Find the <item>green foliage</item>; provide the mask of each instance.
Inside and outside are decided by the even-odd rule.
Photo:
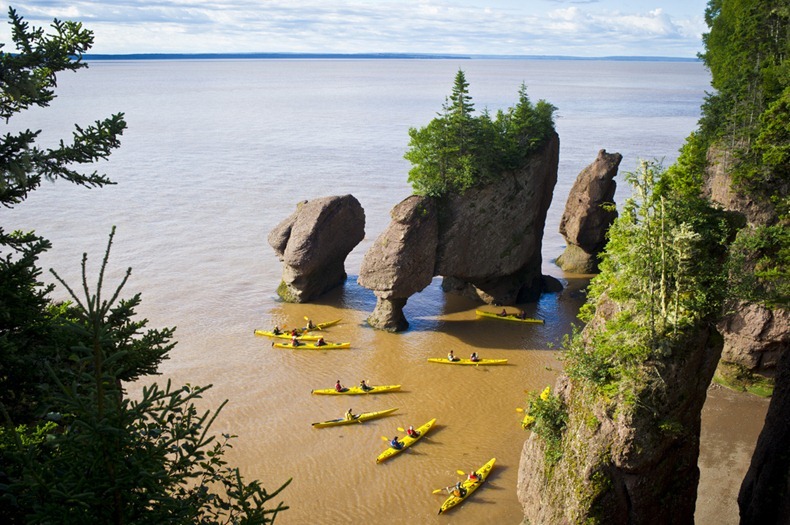
[[[87,256],[83,256],[81,294],[54,275],[71,294],[72,302],[54,304],[49,296],[54,286],[43,284],[37,259],[51,244],[33,233],[0,229],[0,411],[4,424],[0,437],[0,514],[7,523],[271,523],[284,506],[266,507],[289,482],[270,494],[257,481],[247,482],[223,458],[233,436],[226,435],[218,442],[209,429],[222,408],[199,413],[195,403],[209,387],[147,386],[138,401],[127,398],[122,384],[157,372],[159,364],[173,347],[173,329],[147,329],[147,320],[134,320],[141,295],[124,300],[119,296],[131,270],[108,298],[103,295],[105,274],[114,232],[113,228],[94,291],[89,289],[86,271]],[[40,149],[34,144],[39,132],[26,131],[0,138],[0,205],[10,208],[24,200],[44,179],[62,179],[88,187],[108,185],[112,181],[96,172],[83,174],[71,167],[105,159],[119,144],[118,138],[125,127],[121,113],[87,128],[76,127],[72,142],[53,149]],[[54,21],[52,35],[27,25],[11,8],[9,12],[16,53],[0,53],[0,115],[8,121],[14,114],[34,106],[46,107],[53,98],[57,72],[81,69],[81,55],[93,44],[92,34],[77,23]]]
[[[728,262],[732,295],[742,300],[752,302],[760,302],[770,307],[782,307],[787,308],[790,303],[790,231],[784,223],[774,225],[745,228],[739,232],[731,248],[730,258]]]
[[[538,435],[543,441],[545,445],[545,458],[547,463],[551,465],[556,464],[562,457],[561,443],[563,433],[567,425],[568,419],[567,409],[560,398],[550,392],[550,387],[546,387],[540,394],[536,392],[530,392],[527,401],[527,407],[526,412],[531,422],[524,426]]]
[[[782,201],[779,205],[787,212],[788,170],[787,156],[781,152],[788,142],[781,137],[786,136],[787,110],[786,91],[790,85],[790,64],[786,61],[790,53],[790,5],[786,2],[755,2],[751,0],[711,0],[706,11],[706,21],[711,31],[704,35],[705,52],[701,56],[712,73],[712,85],[717,91],[707,97],[700,125],[707,144],[719,143],[734,154],[738,161],[734,168],[733,173],[742,191],[764,200]]]
[[[571,378],[588,381],[606,395],[630,395],[632,383],[642,381],[640,366],[650,359],[667,355],[680,347],[685,333],[706,322],[712,322],[719,312],[727,293],[725,258],[727,245],[734,229],[723,213],[709,207],[699,198],[677,190],[658,162],[642,162],[638,170],[625,176],[634,191],[624,204],[622,212],[609,230],[609,240],[600,266],[601,272],[590,284],[588,300],[579,317],[589,323],[600,304],[609,303],[606,323],[582,336],[578,331],[564,341],[565,370]]]
[[[753,372],[742,365],[721,361],[714,376],[714,382],[735,391],[748,392],[758,396],[767,398],[772,396],[775,383],[774,378],[769,378]]]
[[[515,170],[523,164],[530,154],[538,149],[554,130],[553,115],[556,108],[543,100],[533,105],[527,94],[526,86],[522,85],[519,91],[519,100],[516,106],[504,111],[499,110],[493,120],[487,110],[478,117],[473,116],[474,108],[464,73],[460,69],[456,75],[452,93],[443,106],[443,111],[423,128],[411,128],[409,148],[404,157],[413,164],[408,179],[417,195],[440,196],[450,193],[462,193],[474,186],[500,177],[503,172]]]

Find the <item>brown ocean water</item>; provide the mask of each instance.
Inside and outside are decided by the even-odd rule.
[[[567,194],[578,172],[593,160],[600,148],[623,153],[621,172],[635,169],[638,159],[662,159],[668,166],[695,125],[710,76],[699,63],[527,60],[186,60],[96,62],[86,71],[62,77],[57,100],[46,110],[32,112],[6,126],[41,128],[45,143],[69,134],[71,123],[85,124],[122,110],[129,124],[122,148],[100,167],[119,183],[97,191],[47,184],[14,210],[0,210],[6,228],[35,229],[55,244],[41,262],[76,284],[83,251],[97,270],[111,226],[119,227],[108,273],[115,283],[129,265],[134,269],[126,293],[143,292],[141,312],[155,327],[176,326],[178,345],[155,380],[215,386],[204,399],[206,409],[230,399],[214,430],[238,434],[228,458],[270,489],[293,477],[282,498],[290,507],[276,522],[333,524],[361,520],[372,523],[519,523],[522,512],[515,493],[519,457],[526,434],[518,425],[526,391],[550,386],[561,369],[557,349],[584,299],[585,276],[566,275],[552,263],[565,246],[557,230]],[[405,311],[412,327],[401,335],[377,332],[364,325],[376,297],[355,283],[362,256],[389,221],[389,210],[408,195],[407,128],[424,125],[440,110],[458,67],[465,71],[477,109],[495,111],[513,104],[523,81],[533,101],[544,98],[558,107],[557,126],[561,141],[560,170],[543,242],[544,273],[560,278],[567,288],[524,307],[546,325],[527,325],[475,319],[475,303],[441,293],[438,280],[408,301]],[[284,304],[275,295],[282,267],[266,241],[267,233],[304,199],[348,193],[358,198],[366,212],[366,237],[345,262],[349,277],[344,287],[310,305]],[[697,523],[737,523],[736,496],[768,403],[712,388],[704,410]],[[253,329],[303,324],[305,315],[318,322],[341,317],[342,322],[328,331],[332,341],[351,341],[350,351],[304,352],[273,349],[267,339],[254,336]],[[498,460],[488,485],[447,516],[435,516],[443,498],[430,491],[455,483],[458,469],[468,471],[495,456]],[[379,466],[374,461],[399,426],[418,425],[436,416],[438,425],[417,446]],[[374,384],[403,384],[402,392],[362,398],[311,396],[311,389],[331,387],[337,379],[352,385],[364,377]],[[398,407],[394,416],[350,427],[315,429],[309,423],[341,416],[350,406],[356,412]],[[476,350],[484,357],[508,358],[507,367],[456,367],[427,363],[426,357],[445,355],[450,348],[463,357]],[[621,181],[616,199],[621,202],[627,190]]]

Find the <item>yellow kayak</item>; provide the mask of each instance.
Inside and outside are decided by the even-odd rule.
[[[294,336],[289,332],[282,332],[275,334],[274,332],[266,330],[255,330],[254,334],[259,336],[263,336],[282,339],[286,339],[290,340]],[[302,335],[297,335],[297,339],[301,341],[316,341],[323,337],[320,335],[316,335],[306,334],[302,331]]]
[[[416,429],[419,434],[415,437],[405,436],[400,440],[403,444],[402,449],[397,449],[390,447],[381,453],[376,459],[376,463],[380,463],[398,454],[415,443],[425,435],[432,427],[435,423],[436,417]]]
[[[388,409],[374,412],[361,413],[357,415],[352,419],[348,420],[344,418],[340,418],[321,422],[312,423],[312,426],[316,428],[322,428],[332,426],[337,426],[357,423],[361,423],[368,420],[386,416],[397,410],[397,408]]]
[[[545,320],[533,318],[521,318],[514,314],[510,314],[503,316],[497,313],[489,312],[481,310],[475,310],[476,315],[483,317],[493,318],[503,320],[513,321],[527,323],[534,323],[543,324]]]
[[[341,319],[337,319],[332,321],[316,324],[311,330],[303,327],[295,329],[297,334],[297,338],[301,340],[317,340],[321,338],[321,335],[313,334],[308,333],[322,330],[340,323]],[[277,334],[269,330],[256,330],[253,332],[257,335],[286,339],[291,339],[293,330],[283,330]]]
[[[304,350],[322,350],[345,349],[350,348],[350,342],[340,343],[330,343],[328,342],[322,345],[318,345],[313,342],[308,342],[300,343],[295,346],[291,343],[284,343],[274,342],[271,346],[278,348]]]
[[[479,475],[479,479],[474,481],[467,479],[461,483],[462,490],[460,494],[451,494],[442,505],[438,513],[441,514],[461,503],[480,487],[485,481],[493,467],[497,458],[493,458],[484,465],[475,471]]]
[[[480,359],[476,361],[472,361],[471,359],[459,359],[452,361],[446,358],[428,358],[428,362],[461,365],[502,365],[507,363],[508,359]]]
[[[368,390],[364,390],[358,386],[344,388],[344,391],[338,391],[334,388],[322,389],[316,389],[311,391],[312,394],[323,395],[350,395],[373,394],[391,392],[400,390],[401,385],[382,385],[380,386],[374,386]]]

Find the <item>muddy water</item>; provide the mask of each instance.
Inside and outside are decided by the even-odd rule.
[[[214,336],[209,332],[180,333],[181,346],[200,349],[174,358],[167,376],[197,384],[215,383],[207,406],[228,398],[232,400],[217,423],[217,430],[239,435],[230,456],[249,476],[261,478],[270,489],[292,476],[293,482],[282,497],[292,508],[282,515],[282,523],[338,523],[360,519],[376,523],[518,523],[522,512],[514,494],[521,446],[526,435],[520,427],[517,407],[524,406],[525,389],[537,389],[552,384],[560,367],[555,351],[547,349],[567,332],[580,300],[573,288],[585,281],[579,280],[561,294],[550,294],[527,310],[530,315],[552,319],[544,326],[477,319],[473,310],[480,305],[441,292],[437,278],[433,285],[410,300],[405,310],[412,327],[404,334],[391,334],[368,329],[363,321],[374,305],[372,297],[352,305],[344,304],[344,290],[332,294],[319,304],[299,305],[279,304],[241,323],[239,333]],[[266,328],[275,322],[282,326],[302,325],[304,315],[319,321],[342,318],[342,323],[325,331],[328,341],[351,341],[353,349],[328,351],[296,351],[271,348],[269,339],[252,335],[252,327]],[[456,483],[459,469],[469,471],[493,457],[498,461],[488,484],[463,508],[447,516],[436,516],[443,497],[431,491]],[[382,465],[374,461],[400,427],[419,425],[435,417],[438,424],[420,443]],[[331,387],[337,379],[346,384],[355,384],[364,377],[374,384],[402,384],[401,392],[371,396],[311,396],[311,389]],[[361,425],[315,429],[309,423],[341,416],[350,407],[356,412],[379,410],[397,406],[395,415]],[[445,355],[450,348],[463,357],[477,350],[483,357],[508,359],[508,365],[493,367],[460,367],[426,362],[428,357]]]
[[[158,380],[214,386],[204,400],[208,408],[230,399],[214,430],[238,435],[228,459],[271,489],[293,477],[282,498],[291,508],[277,520],[284,524],[368,522],[373,523],[519,523],[522,514],[515,493],[519,454],[526,435],[518,423],[526,391],[552,385],[560,367],[555,349],[575,319],[586,280],[564,274],[551,262],[562,252],[564,241],[557,232],[565,200],[576,175],[604,148],[624,154],[621,171],[633,170],[639,158],[663,158],[667,166],[695,124],[709,79],[701,64],[508,60],[384,61],[127,61],[93,64],[89,70],[59,80],[59,99],[47,110],[33,111],[12,125],[42,129],[45,142],[70,134],[74,121],[84,124],[122,110],[129,124],[121,149],[101,168],[120,184],[97,191],[46,184],[15,210],[0,210],[4,228],[32,229],[52,240],[54,248],[40,260],[44,268],[54,267],[70,284],[79,283],[80,254],[90,253],[90,271],[95,272],[111,225],[119,227],[107,281],[117,282],[128,265],[135,269],[125,293],[143,292],[140,314],[157,327],[177,325],[177,345]],[[412,326],[405,334],[386,334],[366,328],[364,320],[374,307],[374,295],[354,283],[363,255],[389,221],[389,210],[410,193],[405,159],[408,127],[426,124],[441,106],[459,66],[464,69],[478,108],[498,109],[512,104],[520,83],[526,82],[533,100],[544,98],[559,107],[557,126],[561,139],[559,176],[543,239],[544,272],[564,280],[565,291],[545,296],[527,311],[548,321],[541,326],[475,319],[473,303],[441,293],[438,281],[409,300],[405,312]],[[282,268],[266,242],[266,235],[300,200],[346,193],[356,195],[366,212],[366,238],[345,261],[349,278],[344,288],[308,305],[285,305],[274,296]],[[766,407],[764,402],[712,392],[703,419],[699,523],[720,523],[735,516],[733,500]],[[255,328],[302,325],[305,315],[318,322],[342,317],[342,323],[328,331],[328,340],[352,342],[350,351],[302,352],[272,349],[268,340],[252,335]],[[458,469],[468,471],[493,457],[498,461],[487,486],[447,516],[435,516],[443,498],[430,492],[456,482]],[[413,448],[381,466],[373,461],[399,426],[418,425],[436,416],[438,426]],[[309,391],[341,381],[351,385],[364,378],[375,384],[403,384],[401,392],[359,399],[312,396]],[[394,416],[351,427],[313,429],[309,423],[341,416],[349,407],[358,412],[398,407]],[[466,368],[427,363],[427,357],[445,355],[450,348],[463,357],[476,350],[484,357],[509,359],[508,367]]]

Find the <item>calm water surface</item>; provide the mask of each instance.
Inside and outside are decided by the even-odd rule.
[[[9,126],[43,128],[42,140],[51,142],[69,134],[73,122],[85,124],[122,110],[129,124],[121,149],[102,167],[119,185],[95,191],[48,184],[15,210],[0,210],[4,226],[35,230],[53,241],[54,248],[41,262],[77,284],[81,253],[88,252],[96,269],[112,224],[119,227],[109,273],[117,280],[128,265],[135,269],[127,293],[143,292],[142,314],[155,326],[177,326],[178,345],[161,372],[178,383],[213,384],[204,406],[211,407],[230,399],[214,430],[239,434],[229,455],[248,478],[260,478],[270,490],[294,477],[283,498],[291,507],[277,522],[330,524],[361,520],[373,523],[518,523],[522,516],[515,489],[520,451],[525,438],[515,409],[524,405],[524,392],[552,384],[561,367],[555,349],[569,330],[582,299],[585,276],[566,275],[552,263],[565,246],[557,230],[567,194],[577,174],[603,149],[623,153],[621,172],[633,170],[640,158],[674,161],[685,137],[694,129],[709,76],[699,63],[670,63],[500,60],[226,60],[218,61],[124,61],[91,64],[90,70],[62,77],[57,100],[47,110],[31,112]],[[441,293],[438,281],[409,300],[405,310],[412,327],[404,334],[379,333],[364,326],[376,297],[355,283],[363,255],[388,223],[390,209],[410,193],[405,159],[409,127],[425,125],[440,110],[458,68],[464,69],[477,109],[495,111],[514,104],[522,81],[534,102],[542,98],[558,107],[557,128],[561,138],[560,173],[544,236],[544,272],[562,279],[567,289],[526,307],[531,314],[547,319],[544,326],[475,320],[474,303]],[[358,198],[366,212],[366,237],[345,262],[349,278],[344,288],[308,305],[283,304],[275,294],[282,267],[265,240],[269,231],[291,213],[299,200],[350,193]],[[705,409],[699,523],[737,523],[734,500],[765,411],[765,403],[713,392]],[[351,351],[297,352],[270,348],[270,341],[252,335],[255,328],[302,325],[304,315],[318,321],[342,318],[329,340],[353,342]],[[435,516],[443,498],[430,491],[455,483],[458,469],[467,471],[497,457],[490,483],[462,507],[445,516]],[[373,461],[399,426],[419,425],[436,416],[438,426],[416,446],[381,466]],[[374,384],[403,384],[402,392],[364,398],[311,396],[311,389],[331,386],[336,379],[352,385],[364,377]],[[460,356],[476,350],[485,357],[509,358],[508,367],[466,368],[427,364],[426,357],[444,355],[451,347]],[[309,423],[338,417],[350,407],[357,412],[399,407],[394,416],[353,427],[313,429]],[[725,414],[748,414],[750,425],[731,430]],[[616,199],[620,202],[626,193],[621,183]]]

